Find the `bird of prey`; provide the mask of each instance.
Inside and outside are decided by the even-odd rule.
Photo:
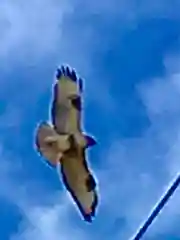
[[[63,182],[67,190],[68,190],[79,209],[85,221],[92,222],[92,219],[95,215],[96,209],[98,202],[97,186],[96,181],[88,165],[86,153],[87,149],[96,144],[96,140],[91,136],[84,133],[82,127],[82,102],[83,82],[81,78],[78,78],[76,72],[68,67],[63,66],[57,69],[56,80],[53,87],[51,107],[50,106],[51,123],[46,122],[42,122],[38,125],[36,133],[36,147],[38,151],[46,160],[49,165],[60,170]]]

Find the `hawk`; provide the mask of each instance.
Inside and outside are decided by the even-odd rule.
[[[53,87],[51,107],[50,116],[51,114],[51,123],[46,122],[42,122],[38,125],[36,133],[36,146],[38,151],[44,158],[51,167],[56,168],[60,171],[64,185],[71,195],[82,215],[85,221],[92,222],[92,219],[95,215],[96,208],[98,203],[97,186],[96,181],[88,165],[87,160],[86,151],[97,143],[93,137],[84,133],[82,127],[82,102],[83,82],[81,78],[78,78],[76,72],[68,67],[63,66],[57,69],[56,80]]]

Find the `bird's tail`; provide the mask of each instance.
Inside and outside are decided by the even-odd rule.
[[[35,135],[35,142],[36,150],[43,156],[47,163],[53,167],[56,167],[57,162],[59,162],[59,161],[62,156],[62,154],[70,148],[70,136],[68,135],[58,135],[55,131],[52,126],[47,123],[43,122],[42,123],[38,125]]]

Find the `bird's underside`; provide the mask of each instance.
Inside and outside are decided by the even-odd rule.
[[[82,80],[78,80],[74,71],[71,71],[67,68],[62,67],[58,72],[56,77],[57,79],[54,86],[51,113],[52,125],[48,123],[43,122],[38,126],[36,136],[36,145],[39,152],[47,161],[49,165],[55,168],[60,167],[62,175],[62,179],[67,189],[75,201],[79,209],[85,220],[91,222],[92,218],[95,214],[95,211],[98,201],[96,186],[96,182],[88,166],[86,158],[86,149],[96,144],[94,138],[83,133],[81,129],[81,116],[82,106],[81,102]]]

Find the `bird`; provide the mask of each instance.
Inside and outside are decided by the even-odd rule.
[[[84,132],[82,124],[83,100],[82,96],[84,89],[82,78],[78,78],[76,71],[68,66],[63,65],[57,69],[55,76],[55,82],[52,88],[52,99],[50,105],[50,122],[44,121],[39,123],[36,130],[35,143],[36,149],[45,160],[48,165],[59,170],[62,182],[74,201],[81,215],[85,221],[90,223],[95,216],[98,203],[98,196],[97,181],[94,176],[93,171],[90,169],[87,158],[87,151],[97,143],[96,139],[92,136]]]

